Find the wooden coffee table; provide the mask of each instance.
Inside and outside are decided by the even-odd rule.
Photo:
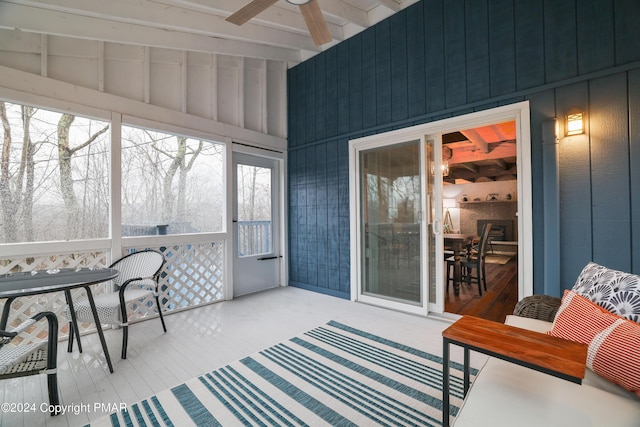
[[[449,365],[450,361],[449,344],[455,344],[464,348],[464,396],[469,391],[469,351],[472,350],[526,367],[576,383],[581,384],[584,377],[587,353],[587,345],[516,327],[471,316],[464,316],[442,332],[443,340],[443,427],[449,426]]]

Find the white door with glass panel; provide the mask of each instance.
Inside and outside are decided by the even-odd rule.
[[[280,264],[279,231],[280,227],[278,207],[279,169],[278,160],[233,152],[233,185],[234,197],[233,210],[234,262],[233,293],[234,297],[260,291],[279,286],[280,282]]]

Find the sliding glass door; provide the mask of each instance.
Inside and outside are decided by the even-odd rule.
[[[518,187],[517,220],[519,240],[518,251],[518,294],[520,298],[532,293],[532,264],[530,162],[529,103],[519,103],[493,109],[368,136],[349,141],[350,244],[350,275],[352,300],[359,301],[422,315],[429,313],[444,313],[445,277],[443,222],[443,174],[449,170],[443,168],[443,135],[493,124],[515,122]]]
[[[385,135],[352,141],[350,155],[353,174],[350,186],[352,205],[355,209],[351,216],[352,230],[352,294],[354,300],[423,315],[430,311],[442,312],[441,278],[443,273],[442,256],[442,239],[437,238],[442,228],[441,200],[442,177],[436,172],[440,170],[440,156],[439,137],[429,138],[422,135],[413,137]]]
[[[411,141],[404,143],[367,150],[360,152],[360,196],[361,200],[360,221],[362,228],[361,240],[362,294],[407,304],[421,305],[423,300],[420,276],[421,267],[420,256],[421,240],[420,225],[421,205],[420,141]]]
[[[425,259],[426,269],[425,274],[428,290],[428,311],[435,313],[444,313],[443,283],[444,279],[444,251],[442,234],[443,230],[443,224],[442,191],[443,187],[442,170],[442,147],[440,134],[435,136],[425,138],[424,153],[425,172],[423,181],[425,198],[425,236],[427,252]]]

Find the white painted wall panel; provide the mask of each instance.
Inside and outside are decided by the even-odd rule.
[[[19,70],[35,74],[40,74],[40,54],[26,53],[13,52],[0,49],[0,65],[10,67]]]
[[[73,58],[96,59],[98,56],[99,46],[99,42],[91,40],[80,39],[56,36],[47,36],[47,40],[49,55]]]
[[[40,68],[41,36],[37,34],[0,29],[0,65],[6,66],[27,72],[38,74],[40,73]]]
[[[223,124],[269,136],[266,140],[273,141],[271,137],[286,138],[286,64],[280,61],[266,61],[259,59],[131,45],[66,37],[0,29],[0,65],[35,75],[43,75],[54,80],[111,94],[127,100],[139,101]],[[82,104],[91,106],[91,100],[80,100]],[[249,132],[247,141],[255,138]]]
[[[181,80],[182,58],[183,60],[182,52],[168,49],[150,48],[150,74],[149,78],[150,98],[150,103],[154,105],[160,106],[181,112],[181,104],[182,95]]]
[[[89,88],[98,89],[98,49],[99,43],[94,41],[54,36],[47,36],[48,52],[47,63],[48,73],[48,77],[58,80],[83,86]]]
[[[286,68],[285,64],[279,61],[267,61],[267,100],[266,104],[267,126],[268,133],[275,136],[286,137],[287,133],[286,124]]]
[[[265,85],[265,66],[264,61],[257,59],[250,59],[246,58],[244,62],[244,84],[243,88],[244,106],[244,127],[256,131],[263,132],[265,125],[263,117],[265,98],[266,94]]]
[[[241,62],[240,58],[222,55],[218,55],[218,121],[236,126],[240,126],[239,103],[240,90],[239,86],[240,80],[240,68]]]
[[[187,113],[206,118],[213,119],[213,106],[215,93],[212,87],[218,83],[215,80],[214,59],[213,55],[193,52],[187,54],[188,62],[187,73]]]
[[[105,43],[104,50],[104,92],[139,101],[144,101],[145,76],[144,73],[144,47],[110,43]]]
[[[41,47],[41,37],[39,34],[22,32],[23,31],[0,29],[0,50],[25,53],[34,53],[39,54]]]
[[[48,77],[65,82],[71,83],[93,89],[98,89],[98,63],[97,58],[92,60],[83,58],[72,58],[54,55],[49,55],[48,60]]]

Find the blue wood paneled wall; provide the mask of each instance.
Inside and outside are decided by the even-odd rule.
[[[288,71],[289,165],[289,210],[290,284],[346,298],[350,296],[349,261],[348,140],[519,101],[530,100],[531,111],[534,254],[534,291],[558,294],[572,286],[581,269],[590,259],[613,268],[640,273],[640,25],[640,2],[636,0],[423,0]],[[560,189],[560,276],[557,284],[540,284],[544,269],[542,253],[544,234],[542,180],[542,122],[553,117],[561,118],[573,107],[587,112],[587,135],[562,139],[559,147]]]

